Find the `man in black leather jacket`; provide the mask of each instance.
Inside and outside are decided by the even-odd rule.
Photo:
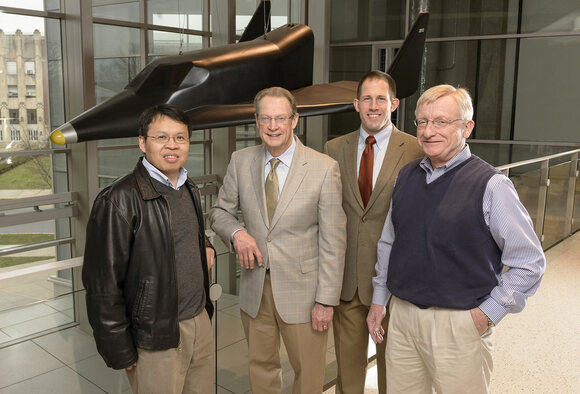
[[[185,114],[179,109],[166,105],[159,105],[144,111],[139,121],[139,147],[144,153],[133,172],[117,180],[98,195],[94,203],[87,228],[87,236],[82,277],[86,292],[87,312],[99,352],[109,367],[126,370],[134,392],[174,393],[189,392],[209,393],[214,384],[213,363],[213,339],[210,320],[213,313],[213,306],[209,298],[208,270],[213,264],[215,253],[205,234],[199,191],[189,178],[183,166],[188,158],[190,131]]]

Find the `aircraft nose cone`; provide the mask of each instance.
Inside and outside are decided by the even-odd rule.
[[[65,138],[61,130],[57,129],[55,129],[50,135],[50,140],[55,144],[59,145],[63,145],[66,143]]]
[[[63,145],[67,143],[72,143],[77,142],[78,137],[75,128],[68,122],[64,124],[59,128],[54,130],[50,135],[50,140],[55,144],[59,145]]]

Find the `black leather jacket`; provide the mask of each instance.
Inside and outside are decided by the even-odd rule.
[[[178,347],[180,341],[178,312],[179,306],[171,215],[167,200],[157,192],[147,171],[140,160],[133,172],[119,179],[100,193],[95,200],[88,223],[82,277],[85,288],[88,318],[92,327],[98,350],[108,366],[117,369],[125,368],[136,362],[138,357],[136,347],[152,350],[160,350]],[[213,305],[209,298],[209,285],[205,246],[211,246],[205,235],[199,191],[189,178],[185,184],[192,195],[199,222],[199,239],[206,297],[206,309],[211,319],[213,312]]]

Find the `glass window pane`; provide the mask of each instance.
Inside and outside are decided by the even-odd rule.
[[[578,31],[580,28],[580,5],[577,0],[560,0],[556,2],[551,2],[543,0],[527,0],[522,3],[522,24],[521,29],[522,33],[535,32],[565,32]]]
[[[412,134],[416,134],[413,122],[416,103],[420,95],[426,90],[434,85],[443,84],[448,84],[466,88],[473,96],[476,91],[477,61],[478,41],[454,41],[450,42],[442,42],[426,43],[426,62],[423,67],[423,73],[418,90],[412,95],[405,99],[405,117],[404,127],[405,131]]]
[[[142,156],[142,153],[137,144],[137,139],[132,139],[135,143],[134,148],[118,150],[100,150],[98,153],[98,161],[99,187],[104,187],[110,184],[117,178],[130,172],[135,168],[138,158]],[[117,140],[107,140],[110,145]]]
[[[140,34],[139,29],[115,26],[104,25],[98,24],[94,24],[94,54],[95,58],[114,57],[139,56],[141,51]]]
[[[288,23],[288,13],[289,11],[288,0],[281,0],[277,1],[271,2],[271,30],[275,29]]]
[[[449,0],[442,0],[438,1],[431,1],[411,2],[411,22],[413,22],[420,11],[430,11],[429,24],[427,30],[427,37],[454,37],[480,35],[516,33],[518,18],[518,1],[513,1]]]
[[[517,80],[517,90],[514,135],[514,140],[553,141],[578,142],[578,137],[576,133],[570,132],[570,126],[577,124],[577,114],[580,103],[578,69],[580,62],[580,37],[554,37],[550,38],[537,38],[521,39],[520,45]],[[565,61],[555,61],[555,59],[565,59]]]
[[[161,55],[177,55],[180,51],[185,52],[197,50],[203,48],[202,37],[193,35],[187,35],[176,33],[157,31],[148,31],[149,43],[149,62]]]
[[[404,0],[334,0],[331,2],[330,33],[330,43],[347,42],[367,41],[374,40],[394,40],[404,38],[405,4]]]
[[[205,175],[205,165],[204,144],[191,144],[190,147],[189,157],[184,167],[188,170],[188,176],[192,177]]]
[[[147,0],[147,22],[151,24],[197,30],[202,30],[202,0],[178,1],[180,0]]]
[[[8,75],[16,75],[17,73],[17,63],[14,61],[10,61],[6,62],[6,71]]]
[[[9,7],[26,9],[44,11],[44,0],[0,0],[0,6],[4,6]]]
[[[39,17],[32,17],[23,15],[19,15],[0,12],[0,29],[6,34],[13,34],[19,31],[23,34],[33,34],[37,29],[40,35],[44,36],[44,19]],[[1,5],[2,0],[0,0],[0,6]]]
[[[122,90],[137,74],[141,68],[140,47],[141,49],[139,29],[94,24],[95,58],[95,84],[97,103],[100,103]]]
[[[60,25],[57,20],[0,13],[0,22],[3,32],[0,36],[0,58],[6,59],[4,63],[0,63],[0,69],[5,71],[3,75],[4,89],[0,89],[0,100],[3,104],[0,109],[0,150],[7,149],[13,149],[22,150],[47,148],[48,140],[51,105],[45,95],[54,88],[46,74],[48,59],[53,51],[49,49],[48,41],[56,39],[60,41],[60,30],[50,31],[52,37],[48,38],[45,33],[49,25]],[[36,113],[34,119],[26,115],[30,113]],[[58,48],[52,47],[56,51],[60,52],[60,44]],[[61,84],[58,88],[63,89]]]
[[[566,231],[566,211],[570,166],[570,162],[557,165],[551,165],[549,172],[550,186],[549,184],[546,206],[546,210],[544,220],[544,239],[542,243],[543,248],[548,248],[563,239],[568,235]]]
[[[118,0],[117,2],[108,0],[92,0],[93,8],[93,17],[98,17],[126,21],[141,22],[140,13],[139,1]]]
[[[35,65],[34,61],[28,61],[24,63],[25,69],[25,74],[30,75],[34,75],[35,73]]]
[[[256,5],[256,1],[252,0],[236,0],[236,18],[235,35],[241,35],[250,21],[257,7]]]
[[[373,67],[371,66],[372,60],[372,46],[360,46],[348,47],[330,47],[330,57],[329,78],[330,82],[345,80],[357,81]],[[329,139],[337,136],[342,135],[354,130],[360,126],[360,118],[357,112],[349,112],[329,115],[328,120],[329,128],[328,126]]]
[[[293,4],[293,9],[294,15],[289,15],[289,0],[278,0],[280,1],[271,2],[271,30],[287,24],[291,20],[296,23],[299,23],[299,4]],[[238,36],[242,34],[257,8],[258,1],[250,0],[236,0],[236,21],[235,32]]]

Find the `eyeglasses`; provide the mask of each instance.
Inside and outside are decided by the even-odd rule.
[[[447,120],[441,119],[436,119],[432,120],[424,119],[415,119],[413,122],[418,129],[422,129],[427,127],[427,126],[430,121],[434,128],[440,129],[444,128],[453,123],[459,121],[467,121],[464,119]]]
[[[179,135],[171,137],[167,135],[151,136],[147,135],[147,138],[151,138],[155,140],[158,144],[164,144],[168,143],[172,138],[176,143],[180,144],[184,144],[189,143],[189,139],[182,135]]]
[[[294,115],[284,116],[271,117],[267,116],[258,116],[258,122],[262,125],[269,125],[273,119],[277,125],[281,125],[285,123],[288,120],[294,118],[295,115],[293,114]]]

